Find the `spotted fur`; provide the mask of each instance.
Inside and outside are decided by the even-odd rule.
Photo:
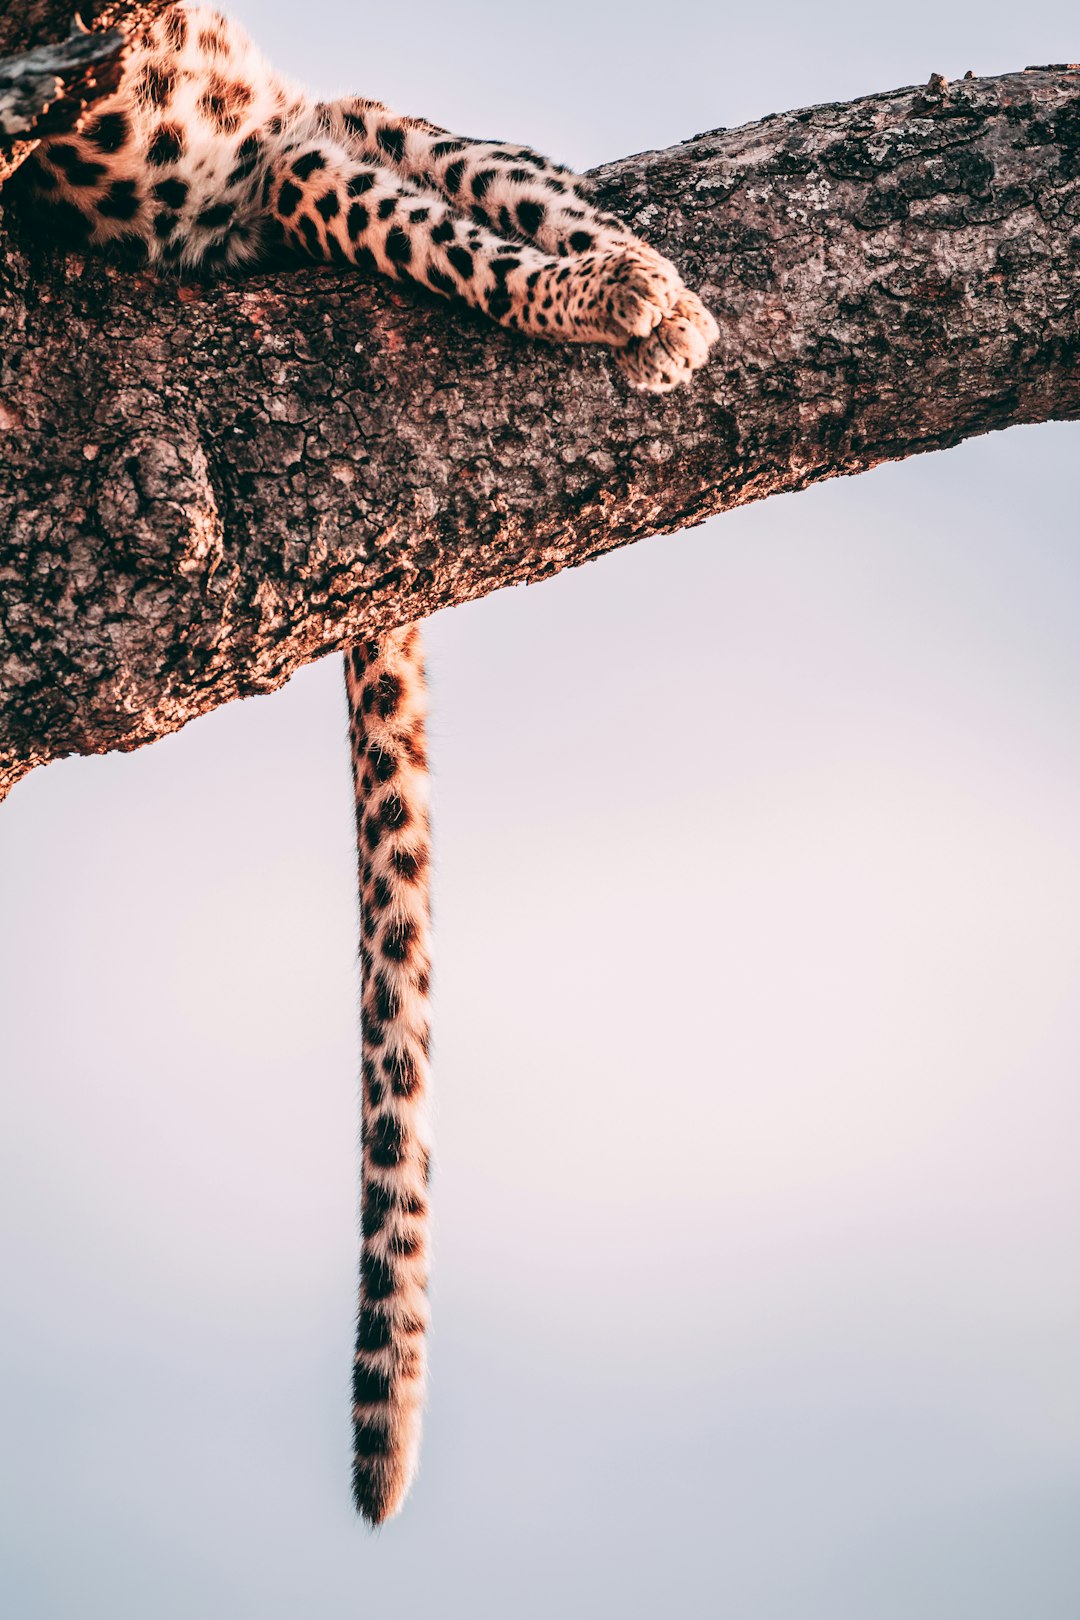
[[[131,51],[120,86],[82,130],[44,140],[31,163],[35,194],[88,247],[126,240],[163,268],[206,271],[292,257],[358,267],[459,300],[509,328],[548,342],[605,344],[633,387],[661,393],[683,383],[706,361],[717,324],[671,263],[590,202],[585,182],[525,146],[465,138],[360,97],[318,104],[277,75],[239,28],[216,12],[176,4],[147,28]],[[359,1511],[377,1524],[399,1507],[415,1471],[424,1393],[428,1250],[429,842],[422,654],[414,625],[357,646],[346,657],[361,896],[363,1240],[354,1378],[354,1492]]]
[[[430,978],[428,876],[430,858],[423,660],[419,630],[411,625],[351,649],[345,660],[356,803],[361,909],[363,1064],[363,1174],[361,1287],[354,1372],[354,1496],[362,1513],[377,1524],[400,1502],[416,1469],[425,1378],[424,1334],[427,1322],[428,1213],[427,1192],[431,1149],[427,1110]]]

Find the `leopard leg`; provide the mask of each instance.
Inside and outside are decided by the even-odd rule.
[[[353,1489],[357,1508],[372,1524],[379,1524],[399,1508],[416,1471],[426,1379],[429,1129],[427,1106],[429,1026],[429,840],[428,779],[424,737],[425,687],[420,633],[409,625],[354,647],[344,656],[357,818],[361,915],[362,1012],[362,1258],[353,1387],[354,1445]]]
[[[628,240],[631,234],[615,216],[600,214],[588,200],[588,182],[530,148],[456,135],[421,119],[398,115],[380,103],[357,97],[320,105],[319,111],[334,137],[365,161],[384,163],[424,190],[440,192],[458,211],[505,236],[517,236],[553,253],[582,252],[593,246],[592,230],[604,227]]]
[[[303,140],[276,155],[267,180],[268,225],[290,245],[317,258],[351,263],[461,299],[503,325],[535,337],[557,342],[605,344],[618,352],[638,341],[636,385],[657,390],[673,387],[706,358],[707,342],[692,353],[672,352],[665,342],[655,344],[646,365],[644,340],[666,324],[679,323],[686,291],[671,264],[632,237],[563,258],[522,241],[500,238],[486,226],[458,214],[437,194],[424,192],[386,167],[360,162],[330,139]]]
[[[603,256],[608,266],[623,252],[639,265],[648,261],[652,279],[666,286],[661,317],[647,333],[632,336],[615,357],[635,387],[661,392],[678,384],[704,363],[718,332],[714,318],[694,292],[684,286],[674,265],[634,235],[621,220],[596,208],[588,196],[588,182],[528,148],[456,136],[418,119],[400,117],[378,103],[352,98],[321,106],[319,113],[336,140],[363,160],[388,165],[406,181],[445,198],[455,210],[477,224],[560,257]]]

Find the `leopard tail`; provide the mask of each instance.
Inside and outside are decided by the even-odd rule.
[[[353,1489],[357,1510],[372,1524],[380,1524],[401,1506],[417,1467],[426,1379],[429,1135],[427,1104],[429,1033],[429,823],[425,720],[426,698],[422,646],[418,627],[410,625],[356,645],[345,656],[359,856],[362,986],[362,1249],[353,1389],[354,1443]]]

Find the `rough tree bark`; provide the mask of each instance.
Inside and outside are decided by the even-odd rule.
[[[1080,416],[1080,71],[1060,65],[797,111],[614,163],[595,175],[601,199],[674,259],[718,316],[722,334],[713,361],[688,390],[656,400],[630,393],[604,354],[530,345],[461,311],[333,268],[186,286],[134,268],[46,249],[17,198],[0,230],[0,796],[34,765],[71,753],[140,746],[237,695],[274,689],[301,665],[358,637],[510,583],[537,579],[640,536],[679,528],[737,504],[1018,423]],[[25,0],[40,16],[14,45],[41,43],[64,14],[48,0]]]

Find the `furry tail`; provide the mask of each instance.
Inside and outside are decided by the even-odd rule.
[[[426,1376],[429,1132],[426,1102],[429,1036],[429,826],[423,655],[419,631],[414,624],[360,644],[345,654],[360,867],[363,1067],[362,1072],[363,1239],[354,1379],[354,1498],[359,1511],[372,1525],[381,1523],[400,1507],[417,1467]]]

